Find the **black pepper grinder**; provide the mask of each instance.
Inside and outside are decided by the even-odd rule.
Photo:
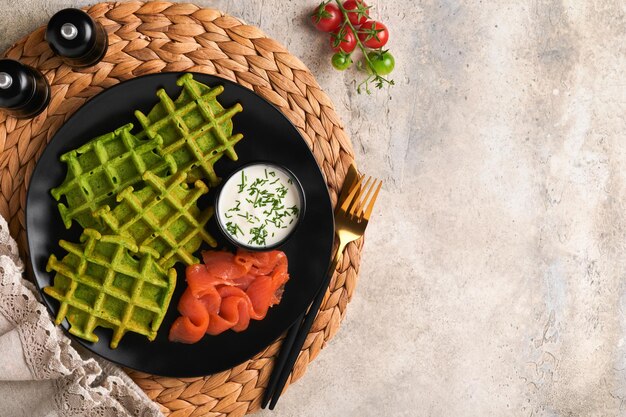
[[[108,47],[108,37],[102,25],[95,21],[86,13],[78,9],[68,8],[60,11],[53,15],[48,24],[45,37],[54,53],[60,56],[66,64],[75,67],[86,67],[94,65],[101,61],[105,55]]]
[[[42,112],[48,104],[50,97],[50,88],[48,82],[39,71],[33,68],[14,60],[6,59],[0,60],[0,111],[18,118],[31,118]]]

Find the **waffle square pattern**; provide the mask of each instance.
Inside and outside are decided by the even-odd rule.
[[[97,342],[99,337],[93,332],[97,326],[113,329],[113,336],[109,346],[115,349],[123,336],[128,330],[144,335],[150,340],[154,339],[169,305],[176,282],[176,273],[174,269],[165,270],[155,261],[160,257],[155,250],[145,247],[139,247],[129,238],[117,235],[102,235],[96,230],[86,229],[82,235],[80,245],[61,240],[59,245],[69,253],[60,261],[53,255],[48,259],[47,270],[56,272],[53,286],[44,288],[45,293],[59,301],[60,305],[55,322],[58,326],[66,317],[71,325],[69,332],[88,341]]]
[[[59,203],[58,208],[66,228],[70,228],[74,218],[83,228],[98,226],[97,219],[92,216],[92,212],[104,205],[113,205],[115,201],[115,194],[127,187],[141,181],[141,175],[148,170],[160,174],[177,169],[173,159],[167,155],[163,156],[156,152],[161,144],[160,138],[148,140],[140,140],[130,133],[134,125],[127,124],[109,133],[95,138],[77,149],[65,153],[59,158],[69,166],[66,179],[60,186],[51,190],[52,195],[58,202],[64,195],[67,203]]]
[[[232,117],[243,110],[239,103],[226,110],[216,99],[225,89],[221,85],[210,87],[194,80],[192,74],[184,74],[176,83],[184,88],[174,102],[162,88],[157,93],[160,102],[146,115],[139,111],[134,113],[143,129],[134,136],[131,132],[134,124],[127,124],[110,133],[94,138],[79,148],[63,154],[60,160],[68,165],[67,177],[60,186],[51,190],[51,194],[58,202],[58,208],[66,228],[70,228],[74,219],[84,228],[91,227],[99,228],[101,224],[93,212],[105,205],[114,206],[116,194],[128,187],[141,182],[143,174],[147,171],[163,176],[181,172],[187,172],[187,181],[192,182],[204,178],[211,187],[217,185],[220,180],[214,169],[214,165],[224,154],[233,161],[238,159],[234,147],[244,136],[240,134],[232,134],[233,126]]]
[[[232,134],[233,126],[232,117],[243,110],[239,103],[225,110],[216,98],[225,89],[221,85],[209,87],[194,80],[192,74],[185,74],[176,81],[183,89],[176,101],[172,101],[163,88],[156,93],[160,101],[147,116],[136,110],[135,115],[143,129],[139,137],[146,136],[152,140],[162,142],[160,154],[172,156],[179,170],[185,170],[194,167],[189,176],[190,181],[200,178],[206,178],[211,186],[217,185],[220,179],[215,172],[213,166],[224,154],[234,161],[238,158],[233,146],[244,137],[240,134]]]
[[[212,247],[217,245],[215,239],[203,228],[213,214],[213,207],[209,207],[201,213],[196,204],[199,197],[208,192],[208,187],[200,180],[195,181],[193,189],[182,185],[188,174],[182,172],[163,179],[147,170],[143,176],[146,185],[143,189],[135,191],[132,186],[125,189],[117,197],[118,205],[112,211],[108,205],[98,210],[96,214],[112,232],[132,239],[136,245],[150,248],[160,255],[158,262],[161,267],[168,268],[180,261],[190,265],[200,261],[192,255],[204,241]]]

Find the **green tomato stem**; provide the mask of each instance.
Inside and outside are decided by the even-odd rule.
[[[365,84],[365,89],[368,94],[370,94],[369,86],[369,82],[377,81],[376,88],[382,88],[382,83],[385,82],[391,85],[394,84],[392,80],[388,80],[377,72],[373,64],[368,55],[367,49],[361,42],[358,36],[359,32],[350,21],[347,9],[344,8],[340,0],[335,0],[335,1],[343,16],[343,22],[338,33],[341,33],[347,24],[351,30],[352,30],[355,36],[356,42],[364,57],[367,67],[366,72],[368,68],[372,73],[363,81],[357,86],[357,92],[360,92],[361,85]]]
[[[335,0],[338,6],[344,17],[344,21],[340,30],[343,30],[346,24],[350,27],[354,34],[356,39],[357,45],[361,50],[368,64],[370,64],[370,69],[372,63],[368,56],[367,57],[367,52],[365,46],[361,42],[358,36],[358,32],[356,28],[352,24],[348,16],[348,12],[343,6],[340,0]],[[378,75],[373,68],[372,67],[372,71],[377,75]]]

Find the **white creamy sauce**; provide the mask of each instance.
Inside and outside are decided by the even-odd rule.
[[[284,240],[291,232],[297,224],[300,213],[300,190],[291,175],[275,165],[263,164],[254,164],[246,167],[232,175],[223,185],[218,200],[217,214],[225,232],[236,241],[246,246],[263,248],[276,244]]]

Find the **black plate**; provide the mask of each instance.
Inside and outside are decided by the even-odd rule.
[[[169,342],[167,338],[170,326],[178,315],[176,306],[185,286],[183,265],[178,265],[177,287],[155,342],[150,342],[143,336],[127,332],[116,350],[108,348],[112,333],[109,329],[98,328],[96,332],[100,340],[94,344],[75,338],[80,343],[96,354],[124,366],[157,375],[183,377],[207,375],[230,368],[252,357],[279,337],[309,305],[320,286],[330,259],[334,234],[333,212],[327,186],[312,153],[297,130],[284,115],[268,102],[251,91],[227,80],[203,74],[194,74],[195,79],[209,85],[223,84],[224,92],[217,98],[225,108],[240,102],[244,110],[233,118],[235,132],[243,133],[244,139],[235,147],[240,159],[236,163],[223,156],[215,165],[216,172],[224,178],[243,164],[258,160],[270,161],[284,166],[295,174],[303,186],[308,208],[298,228],[287,242],[279,248],[288,255],[290,278],[281,303],[271,308],[263,321],[252,321],[246,331],[239,333],[228,331],[218,336],[206,336],[198,343],[191,345]],[[175,82],[182,73],[162,73],[135,78],[105,90],[82,107],[61,127],[44,151],[31,178],[26,207],[26,222],[31,262],[36,282],[52,316],[56,316],[59,303],[42,292],[41,288],[52,285],[53,275],[45,271],[47,259],[54,252],[60,259],[66,252],[57,245],[60,238],[77,243],[82,229],[75,223],[68,231],[64,227],[50,189],[62,183],[66,174],[66,166],[58,160],[60,155],[81,145],[92,138],[110,131],[129,122],[139,125],[133,118],[133,111],[138,109],[146,113],[157,103],[156,91],[163,86],[171,97],[177,97],[180,89]],[[214,216],[208,228],[221,247],[234,249],[217,229]],[[200,201],[199,205],[213,204],[215,189]],[[65,320],[62,325],[67,331],[69,324]]]

